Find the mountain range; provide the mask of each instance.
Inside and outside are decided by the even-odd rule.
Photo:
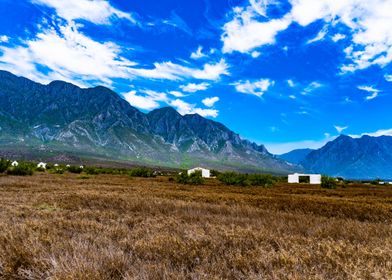
[[[80,88],[72,84],[61,81],[54,81],[47,85],[40,84],[25,78],[16,76],[6,71],[0,71],[0,155],[15,158],[49,159],[70,162],[86,159],[109,160],[174,167],[189,167],[197,165],[220,169],[233,169],[247,171],[261,171],[279,173],[288,173],[299,168],[269,153],[265,147],[245,140],[222,124],[195,114],[182,116],[175,109],[168,107],[154,110],[146,114],[133,107],[119,95],[111,90],[101,86],[85,89]]]
[[[335,176],[340,176],[353,179],[374,179],[378,178],[385,179],[392,179],[392,136],[387,136],[373,137],[364,135],[360,138],[354,138],[346,135],[342,135],[328,143],[323,147],[317,150],[310,152],[300,163],[307,171],[320,173]]]

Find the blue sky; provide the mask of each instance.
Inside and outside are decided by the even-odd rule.
[[[181,114],[196,113],[223,123],[243,137],[266,145],[271,152],[280,153],[296,148],[317,148],[342,133],[358,137],[364,134],[375,135],[392,135],[392,0],[281,0],[201,0],[189,1],[175,0],[111,1],[85,0],[0,0],[0,68],[42,83],[48,83],[53,80],[65,80],[83,87],[104,85],[116,91],[134,106],[145,112],[164,106],[174,106]]]

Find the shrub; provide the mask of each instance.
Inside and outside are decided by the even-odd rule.
[[[68,168],[67,166],[67,171],[71,173],[79,174],[82,173],[83,170],[84,169],[77,166],[69,166]]]
[[[156,177],[156,176],[152,170],[145,168],[135,168],[130,170],[129,175],[133,177],[142,177],[147,178],[152,177]]]
[[[248,175],[248,180],[249,180],[251,185],[253,186],[257,186],[268,187],[273,186],[278,180],[278,178],[274,176],[267,174],[250,174],[252,175]]]
[[[86,167],[85,169],[84,167],[84,172],[87,174],[92,175],[96,175],[100,174],[99,169],[92,167]]]
[[[223,172],[218,175],[218,180],[227,185],[242,185],[240,186],[248,185],[248,182],[246,182],[246,175],[241,174],[234,172]]]
[[[64,174],[64,169],[60,168],[55,168],[51,170],[51,173],[54,174]]]
[[[279,182],[279,178],[268,174],[242,174],[234,172],[223,172],[225,173],[220,173],[218,176],[218,180],[227,185],[244,186],[257,186],[268,187],[273,186],[278,180]]]
[[[10,167],[7,169],[7,173],[8,175],[21,176],[29,176],[33,175],[33,168],[30,166],[26,164],[19,164],[19,165],[14,167]]]
[[[201,171],[197,171],[189,175],[185,172],[182,172],[176,176],[176,182],[182,184],[201,185],[205,183],[203,176],[202,178],[202,173]]]
[[[336,189],[338,184],[337,185],[337,181],[333,178],[328,176],[322,176],[321,181],[321,186],[322,188],[331,189]]]
[[[6,170],[7,172],[7,170],[10,165],[10,161],[6,160],[2,158],[0,160],[0,173],[4,173]]]

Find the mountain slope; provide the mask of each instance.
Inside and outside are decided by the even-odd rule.
[[[278,157],[285,160],[290,163],[296,164],[300,164],[312,151],[315,151],[312,149],[297,149],[281,155],[278,156]]]
[[[264,146],[260,146],[243,139],[220,123],[202,117],[196,114],[182,116],[171,107],[154,110],[147,115],[139,111],[114,92],[104,87],[82,89],[74,85],[60,81],[53,82],[48,85],[42,85],[4,71],[0,71],[0,141],[3,145],[3,151],[8,145],[18,149],[22,146],[32,150],[70,152],[77,154],[82,152],[99,158],[103,156],[113,159],[132,160],[132,161],[185,167],[197,164],[218,168],[228,168],[261,169],[279,172],[285,172],[292,169],[289,165],[268,153]]]
[[[347,178],[360,179],[372,179],[377,178],[392,179],[392,137],[388,136],[375,137],[365,136],[358,138],[353,138],[343,135],[330,142],[320,149],[310,153],[301,164],[307,170],[335,176],[342,176]]]

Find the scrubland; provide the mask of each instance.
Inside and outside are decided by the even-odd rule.
[[[178,185],[165,177],[149,178],[133,178],[123,175],[91,175],[39,173],[31,177],[0,176],[0,279],[392,279],[392,186],[351,185],[334,190],[322,189],[318,186],[279,184],[271,188],[224,186],[216,180],[209,180],[202,186]]]

